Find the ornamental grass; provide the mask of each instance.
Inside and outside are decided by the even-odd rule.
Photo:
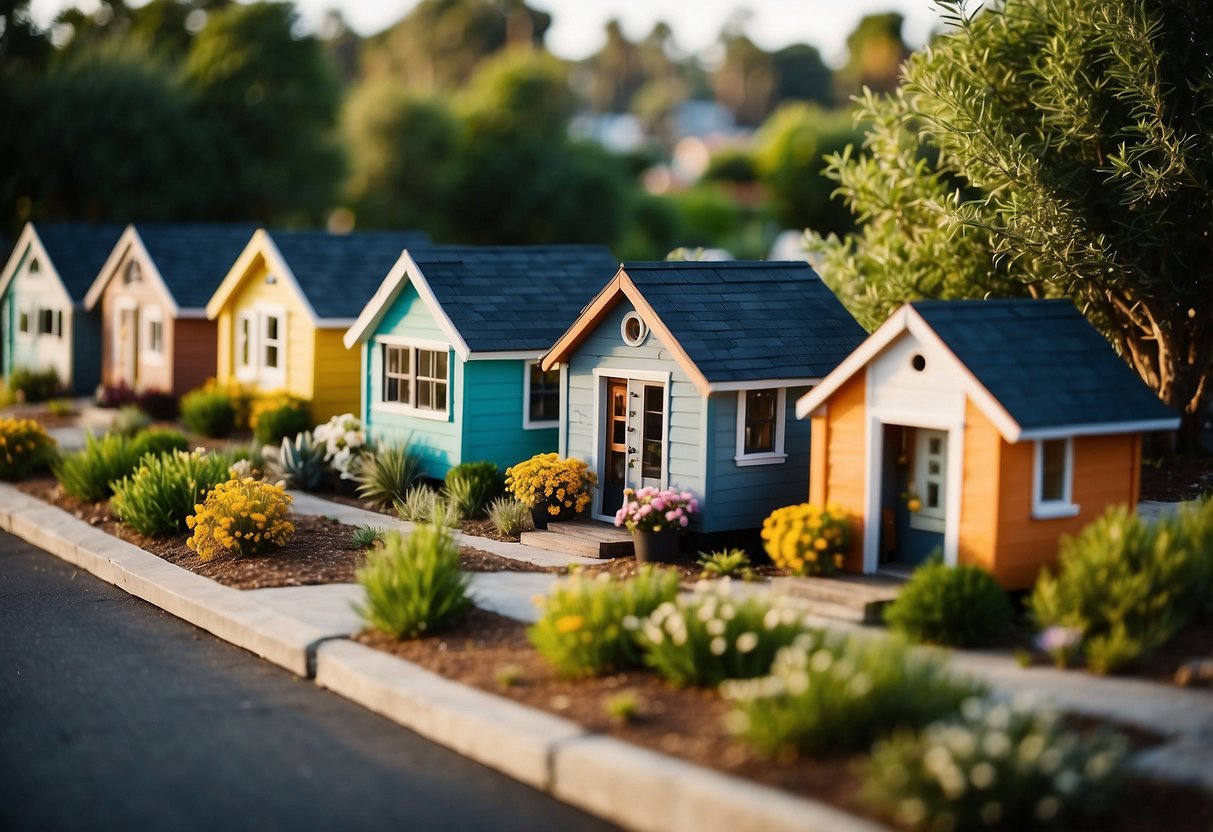
[[[204,502],[194,506],[195,513],[187,518],[186,524],[194,532],[187,542],[189,548],[197,552],[202,561],[223,554],[245,556],[260,553],[272,547],[283,547],[294,533],[294,524],[289,520],[291,499],[283,487],[247,477],[221,483],[208,493]]]

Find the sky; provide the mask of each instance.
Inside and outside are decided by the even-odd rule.
[[[648,33],[660,19],[671,25],[678,46],[686,52],[699,52],[713,45],[725,22],[742,7],[752,15],[744,31],[760,46],[771,51],[795,42],[815,45],[828,63],[837,66],[845,59],[845,39],[864,15],[896,10],[906,17],[904,36],[911,46],[922,45],[939,19],[932,0],[528,0],[531,6],[550,12],[554,21],[545,41],[552,52],[566,59],[582,59],[601,47],[605,23],[612,18],[619,19],[628,38],[637,39]],[[305,23],[315,29],[328,9],[339,8],[351,28],[362,35],[373,34],[391,25],[416,5],[417,0],[295,0]],[[95,8],[99,0],[32,0],[31,6],[37,24],[46,27],[60,9],[75,5],[86,9]]]

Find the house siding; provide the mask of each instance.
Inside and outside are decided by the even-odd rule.
[[[525,360],[471,360],[464,367],[464,425],[461,461],[493,461],[503,473],[507,468],[536,454],[556,451],[558,446],[558,427],[524,429]]]
[[[333,416],[348,413],[358,414],[360,402],[359,389],[360,363],[358,349],[346,349],[342,340],[344,330],[331,328],[314,329],[315,374],[313,379],[312,414],[318,423],[325,421]]]
[[[217,322],[204,319],[190,318],[180,318],[166,323],[166,336],[171,327],[172,337],[173,360],[172,391],[178,396],[203,385],[207,379],[216,375],[217,359]]]
[[[142,257],[138,260],[143,276],[139,281],[127,284],[122,281],[128,265],[134,258],[128,253],[118,264],[102,295],[100,307],[102,381],[108,385],[122,384],[139,391],[151,389],[164,391],[173,389],[173,361],[177,352],[174,348],[175,336],[170,306],[162,291],[150,275],[150,266]],[[135,378],[127,378],[124,348],[120,343],[120,311],[125,305],[133,305],[137,313]],[[143,351],[146,334],[145,310],[152,307],[156,309],[163,324],[164,352],[161,361],[149,360]],[[185,352],[189,351],[191,345],[186,345]]]
[[[821,503],[833,502],[841,506],[850,519],[852,542],[843,567],[847,571],[862,572],[864,543],[866,455],[866,381],[868,369],[857,372],[828,399],[825,415],[813,418],[815,452],[823,451],[823,459],[813,461],[814,480],[810,487],[814,502]]]
[[[79,395],[91,395],[99,380],[100,361],[98,354],[100,333],[95,326],[90,326],[83,311],[74,307],[70,298],[50,263],[43,259],[40,272],[32,277],[28,271],[32,252],[27,248],[6,291],[11,326],[6,329],[5,369],[6,375],[19,368],[43,370],[54,369],[60,380],[70,392]],[[38,309],[50,309],[63,314],[62,337],[37,334],[37,313]],[[17,332],[20,310],[29,312],[30,331],[25,336]],[[83,362],[77,367],[77,358]]]
[[[968,399],[965,410],[965,423],[962,495],[957,560],[959,564],[974,565],[994,573],[999,543],[1001,502],[1003,482],[999,475],[1005,449],[1010,448],[1002,439],[996,428],[972,401]]]

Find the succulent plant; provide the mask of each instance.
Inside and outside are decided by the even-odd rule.
[[[292,439],[284,437],[281,442],[277,467],[279,476],[286,482],[287,487],[309,492],[321,490],[327,483],[329,477],[327,465],[325,461],[325,446],[314,443],[312,434],[309,430],[298,434]]]

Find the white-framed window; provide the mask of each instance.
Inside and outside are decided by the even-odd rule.
[[[1073,459],[1073,440],[1070,436],[1065,438],[1038,440],[1035,444],[1034,453],[1032,515],[1034,519],[1050,519],[1076,516],[1081,508],[1072,502]]]
[[[17,327],[18,333],[28,338],[31,330],[30,321],[31,316],[29,309],[20,309],[18,312],[18,322]]]
[[[164,333],[164,325],[161,309],[156,306],[148,306],[143,308],[141,315],[142,326],[144,331],[140,343],[144,359],[154,363],[162,362],[165,354]]]
[[[379,400],[375,405],[380,409],[402,412],[426,418],[446,420],[449,409],[450,364],[448,347],[393,341],[379,341],[381,368],[381,384]]]
[[[234,357],[237,376],[243,378],[252,378],[255,374],[255,369],[253,361],[255,345],[255,316],[250,312],[240,312],[235,319],[234,347],[235,353]]]
[[[283,345],[284,325],[283,316],[267,312],[262,312],[260,318],[260,328],[261,341],[259,355],[261,368],[268,370],[281,370],[283,361],[282,351]]]
[[[62,324],[63,316],[61,310],[47,309],[39,309],[37,315],[37,334],[49,336],[58,338],[62,337]]]
[[[524,429],[541,429],[557,427],[559,423],[560,383],[561,376],[559,368],[543,371],[538,361],[527,361],[524,366],[524,420],[523,425]]]
[[[784,445],[786,410],[786,388],[764,388],[738,391],[735,463],[739,466],[778,464],[786,460]]]
[[[649,328],[637,312],[633,311],[625,315],[620,326],[621,337],[627,345],[635,347],[641,346],[647,338]]]
[[[235,320],[235,329],[233,334],[234,362],[237,378],[269,386],[285,384],[286,312],[280,307],[260,307],[238,313]]]

